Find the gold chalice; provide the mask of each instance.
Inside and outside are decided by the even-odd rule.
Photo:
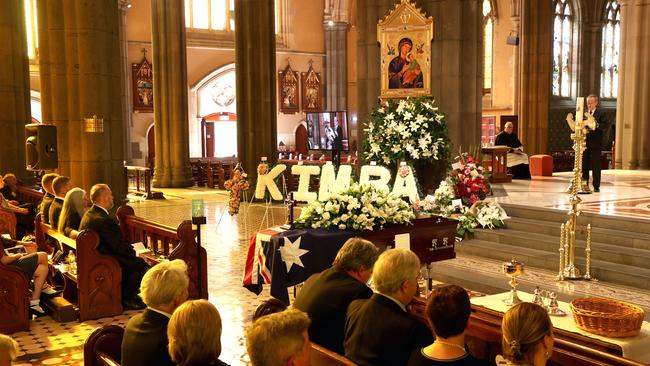
[[[524,272],[524,264],[515,260],[513,257],[512,260],[508,262],[504,262],[502,265],[502,272],[511,278],[509,282],[511,289],[510,294],[508,298],[503,300],[506,305],[510,306],[515,305],[521,303],[522,301],[517,294],[517,277],[521,276]]]

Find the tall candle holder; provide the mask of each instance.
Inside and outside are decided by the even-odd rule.
[[[596,123],[593,117],[588,113],[584,113],[584,97],[577,98],[576,115],[576,120],[573,119],[573,115],[569,113],[566,119],[572,131],[571,137],[574,143],[573,147],[575,154],[573,176],[571,181],[570,194],[569,200],[571,207],[568,213],[569,219],[561,225],[560,244],[560,272],[557,277],[558,280],[572,279],[591,279],[590,271],[591,239],[591,226],[587,226],[587,247],[586,251],[587,263],[586,275],[582,276],[580,271],[575,264],[576,237],[577,227],[577,220],[581,213],[580,205],[582,200],[578,195],[586,193],[582,188],[582,159],[583,153],[586,147],[586,135],[588,128],[594,131]]]

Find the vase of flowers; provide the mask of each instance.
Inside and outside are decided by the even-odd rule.
[[[432,98],[424,97],[410,99],[384,101],[380,107],[372,111],[367,119],[365,128],[364,155],[366,160],[373,161],[399,169],[397,162],[406,162],[414,167],[418,182],[424,193],[432,192],[445,174],[451,144],[448,135],[448,131],[443,114],[439,112]]]
[[[454,161],[451,165],[452,169],[449,175],[454,185],[457,198],[461,199],[464,205],[468,207],[479,201],[484,200],[490,191],[490,187],[486,170],[481,166],[480,162],[472,155],[465,152],[455,157]]]

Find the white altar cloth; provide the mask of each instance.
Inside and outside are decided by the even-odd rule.
[[[639,362],[650,363],[650,323],[644,321],[642,325],[640,334],[636,337],[620,338],[610,338],[590,333],[578,328],[575,323],[572,314],[569,303],[558,301],[559,308],[567,313],[567,316],[561,317],[551,316],[551,320],[555,328],[579,334],[589,338],[597,339],[602,341],[620,346],[623,353],[623,357],[631,359]],[[502,301],[509,297],[509,292],[486,296],[471,298],[471,303],[475,305],[484,307],[499,312],[504,313],[510,308]],[[522,301],[532,302],[534,295],[519,291],[518,294]]]

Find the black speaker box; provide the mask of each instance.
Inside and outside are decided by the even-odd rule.
[[[29,124],[25,126],[26,145],[26,166],[27,170],[49,170],[58,168],[57,141],[56,126],[52,125],[34,124]]]

